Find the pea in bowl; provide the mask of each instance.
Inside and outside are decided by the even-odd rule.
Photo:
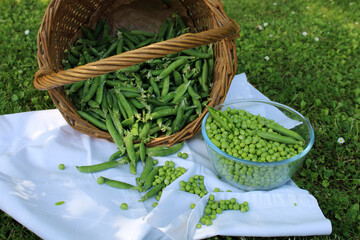
[[[242,190],[269,190],[282,186],[290,180],[299,168],[313,145],[314,141],[314,132],[312,127],[308,120],[298,112],[291,108],[282,104],[265,100],[255,100],[247,99],[245,100],[237,100],[219,105],[214,108],[208,107],[209,112],[203,119],[201,131],[206,144],[209,157],[219,177],[224,181]]]

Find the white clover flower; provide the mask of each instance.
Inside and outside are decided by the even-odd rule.
[[[356,25],[358,25],[360,23],[356,21],[355,24]]]
[[[26,35],[27,35],[31,32],[29,30],[25,30],[24,33]]]
[[[303,36],[307,36],[308,35],[307,32],[303,32],[302,34]]]
[[[306,9],[310,9],[309,5],[308,7],[307,5]]]
[[[256,27],[260,30],[264,30],[263,29],[261,25],[259,25]]]
[[[319,41],[319,38],[317,37],[314,38],[315,41]]]
[[[275,6],[278,4],[275,2],[272,4]]]
[[[272,38],[273,36],[273,34],[270,34],[269,37]]]
[[[354,2],[350,2],[349,4],[350,6],[354,5]]]
[[[295,14],[295,11],[292,11],[291,14]]]
[[[270,59],[269,56],[265,56],[264,58],[266,61],[270,61],[268,60]]]
[[[263,25],[264,27],[268,26],[268,23],[266,21]]]
[[[344,138],[340,137],[337,139],[337,142],[340,144],[346,143],[345,142]]]

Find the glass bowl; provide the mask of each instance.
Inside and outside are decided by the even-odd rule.
[[[206,124],[209,117],[209,112],[203,119],[201,131],[206,144],[209,157],[219,177],[224,181],[242,190],[252,191],[253,190],[268,190],[280,187],[289,181],[299,168],[307,155],[313,146],[315,137],[313,129],[310,123],[303,115],[291,108],[282,104],[266,100],[247,99],[228,102],[217,106],[216,105],[215,109],[224,111],[228,108],[233,109],[241,109],[254,115],[259,115],[268,119],[274,120],[274,122],[279,124],[298,133],[304,140],[304,144],[302,145],[303,151],[292,157],[278,161],[260,161],[253,159],[243,159],[229,154],[223,151],[212,142],[208,136],[206,130]],[[276,142],[269,141],[272,144]]]

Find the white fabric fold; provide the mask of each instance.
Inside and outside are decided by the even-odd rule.
[[[326,235],[331,234],[331,223],[322,213],[315,198],[307,191],[299,188],[291,181],[277,189],[269,191],[255,191],[245,192],[219,180],[208,158],[204,141],[199,133],[185,143],[184,148],[180,151],[189,153],[189,159],[179,159],[176,155],[158,158],[160,166],[168,160],[174,161],[176,166],[186,167],[187,172],[177,179],[165,189],[157,207],[150,206],[156,199],[152,198],[144,202],[138,202],[143,193],[133,190],[116,189],[105,185],[97,185],[96,178],[103,176],[133,184],[136,176],[130,173],[127,165],[121,166],[98,173],[88,174],[77,171],[76,166],[94,164],[107,161],[110,155],[116,151],[116,144],[100,139],[96,139],[80,133],[69,127],[57,109],[4,115],[0,116],[0,208],[43,239],[135,239],[200,239],[217,235],[240,236],[293,236]],[[217,198],[222,199],[234,197],[240,202],[248,201],[250,210],[244,213],[229,210],[220,215],[213,221],[213,225],[196,228],[209,195],[217,187],[224,192],[213,193]],[[245,74],[235,76],[225,101],[244,98],[268,99],[247,82]],[[202,198],[179,190],[179,181],[186,181],[194,174],[205,175],[205,186],[210,193]],[[121,210],[119,205],[124,202],[129,204],[128,210]],[[59,163],[65,164],[65,170],[58,170]],[[142,166],[138,163],[138,176],[142,170]],[[190,203],[197,203],[195,209],[190,208]],[[55,204],[64,201],[62,205]]]

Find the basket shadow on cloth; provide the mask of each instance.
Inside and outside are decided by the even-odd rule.
[[[68,124],[78,131],[96,138],[100,138],[113,141],[109,133],[94,126],[79,116],[72,101],[66,95],[62,86],[87,79],[134,65],[149,60],[203,45],[214,43],[214,59],[213,84],[210,94],[210,106],[218,105],[224,101],[232,80],[236,72],[237,63],[235,39],[239,37],[240,28],[236,22],[226,16],[221,1],[217,0],[173,0],[169,1],[153,0],[101,0],[97,1],[91,0],[52,0],[48,6],[39,29],[37,42],[38,50],[37,56],[39,68],[34,77],[34,86],[40,90],[47,90],[52,100]],[[189,27],[191,32],[172,39],[150,45],[93,62],[64,71],[61,62],[64,56],[64,52],[81,34],[81,26],[94,27],[99,19],[105,18],[113,32],[121,27],[151,31],[158,30],[162,21],[167,17],[171,16],[175,11]],[[178,132],[168,136],[163,135],[151,140],[146,146],[171,145],[190,138],[200,130],[202,120],[207,112],[206,107],[199,117]],[[196,28],[198,32],[194,34]]]

